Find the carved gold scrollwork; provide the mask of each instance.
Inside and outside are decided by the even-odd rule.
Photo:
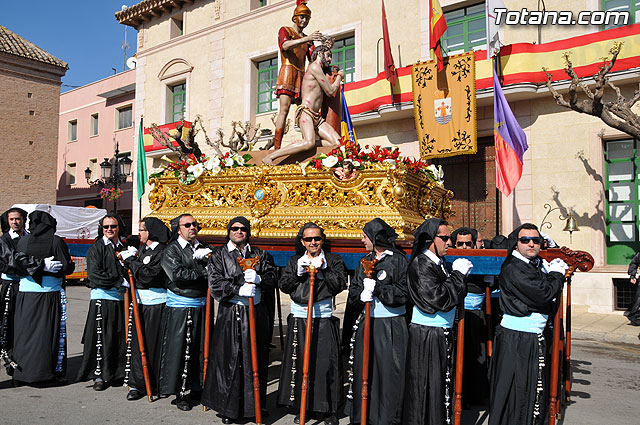
[[[266,171],[254,176],[255,177],[247,187],[243,195],[244,204],[251,210],[253,217],[262,217],[266,215],[280,202],[282,197],[280,191],[276,182],[267,175]]]

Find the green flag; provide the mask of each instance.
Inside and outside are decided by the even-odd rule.
[[[143,120],[141,116],[139,131],[138,143],[137,166],[137,185],[138,201],[140,201],[142,197],[145,192],[145,186],[148,178],[147,176],[146,159],[144,146],[143,133],[144,130],[143,125]]]

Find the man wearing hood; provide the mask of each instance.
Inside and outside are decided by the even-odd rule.
[[[84,345],[82,362],[78,375],[78,380],[94,379],[93,390],[100,391],[106,389],[108,384],[120,385],[124,377],[125,356],[124,299],[125,288],[128,284],[126,271],[122,261],[136,253],[135,248],[127,249],[119,238],[125,227],[123,220],[117,214],[108,214],[100,220],[98,228],[98,240],[90,246],[87,255],[87,285],[91,290],[91,300],[82,339]]]
[[[208,365],[202,400],[204,406],[210,407],[222,416],[222,422],[226,424],[255,416],[251,347],[249,327],[249,298],[253,298],[254,305],[258,371],[260,383],[260,406],[266,406],[266,392],[269,355],[269,323],[267,310],[261,296],[263,290],[271,290],[276,284],[276,270],[270,255],[259,248],[248,244],[251,233],[250,223],[247,218],[240,216],[229,221],[227,228],[227,243],[214,249],[207,266],[209,288],[218,305],[216,324],[211,341],[212,360]],[[254,269],[243,270],[236,259],[260,257]]]
[[[510,233],[508,255],[502,266],[499,277],[500,295],[500,304],[504,314],[500,325],[497,329],[493,354],[490,368],[491,400],[489,425],[520,424],[524,425],[541,424],[545,423],[548,394],[548,373],[545,369],[545,364],[550,364],[547,339],[545,335],[549,319],[553,317],[558,306],[556,300],[559,293],[563,289],[564,274],[568,267],[562,259],[555,259],[550,263],[538,257],[543,239],[535,225],[526,223]]]
[[[473,266],[469,260],[461,258],[454,261],[451,273],[446,269],[444,260],[450,235],[447,221],[437,218],[432,218],[425,221],[414,233],[414,243],[407,276],[410,297],[414,305],[412,319],[409,328],[409,339],[403,420],[403,424],[414,425],[422,424],[433,425],[440,425],[452,422],[453,392],[452,383],[454,375],[453,358],[453,338],[452,329],[457,307],[466,295],[466,279]]]
[[[26,211],[20,208],[11,208],[3,213],[0,217],[0,222],[3,235],[0,238],[0,320],[0,355],[5,363],[9,375],[14,372],[10,365],[13,341],[13,315],[16,297],[18,291],[21,269],[15,258],[16,251],[19,240],[26,234],[25,227],[27,216]]]
[[[159,373],[162,342],[162,315],[166,301],[166,295],[167,277],[161,265],[163,254],[171,235],[170,231],[162,221],[154,217],[147,217],[139,222],[139,236],[141,245],[136,255],[132,256],[125,260],[125,264],[131,271],[133,276],[139,308],[142,331],[148,366],[152,394],[158,394],[158,386],[157,382]],[[136,328],[138,324],[131,320],[132,327],[130,344],[131,348],[129,379],[127,383],[130,389],[127,395],[127,400],[132,401],[138,400],[145,395],[145,385],[143,369]]]
[[[364,225],[362,241],[369,253],[363,258],[368,261],[378,259],[372,279],[365,276],[362,264],[358,265],[350,284],[348,302],[360,311],[366,302],[371,302],[370,359],[368,389],[368,423],[375,425],[397,425],[401,424],[405,374],[405,367],[408,333],[405,317],[405,305],[408,300],[408,291],[406,279],[408,260],[405,254],[396,248],[395,241],[398,235],[386,222],[378,217]],[[347,397],[347,412],[350,416],[351,423],[360,423],[361,409],[362,373],[363,362],[362,358],[364,334],[364,316],[360,316],[356,323],[357,331],[352,337],[349,373],[349,393]]]
[[[165,250],[161,263],[168,279],[166,306],[163,315],[163,338],[159,385],[159,393],[165,395],[176,395],[175,403],[178,409],[185,411],[192,409],[191,401],[196,401],[201,393],[202,385],[200,381],[203,366],[202,357],[204,338],[205,309],[207,290],[207,279],[206,264],[212,251],[209,246],[197,240],[199,226],[194,217],[189,214],[183,214],[171,220],[172,232],[172,241]]]
[[[75,265],[71,259],[67,245],[62,238],[55,236],[56,220],[45,211],[34,211],[29,216],[29,233],[19,240],[17,251],[26,255],[30,264],[23,269],[27,274],[21,277],[16,302],[14,318],[14,338],[13,357],[18,366],[14,372],[13,379],[17,382],[32,383],[66,379],[67,342],[66,319],[66,295],[63,286],[65,276],[73,272]],[[39,268],[38,263],[44,265]]]
[[[464,300],[465,320],[464,358],[462,400],[463,406],[471,404],[477,405],[485,403],[489,393],[487,357],[487,346],[488,330],[485,315],[482,308],[486,295],[486,288],[491,286],[495,281],[494,276],[486,276],[474,274],[469,276],[467,280],[467,286],[468,292]],[[479,234],[475,228],[462,227],[455,230],[451,236],[454,249],[479,249],[478,239]]]
[[[338,425],[336,414],[342,404],[343,392],[343,378],[339,331],[340,320],[333,315],[333,298],[346,288],[347,276],[345,266],[340,255],[323,251],[323,246],[326,240],[323,229],[314,223],[308,222],[300,229],[296,241],[296,254],[291,257],[283,272],[279,283],[282,291],[291,296],[291,313],[287,319],[287,330],[286,345],[284,349],[279,384],[278,403],[284,405],[296,408],[300,406],[300,400],[303,371],[305,337],[310,284],[308,268],[311,264],[317,269],[313,297],[313,332],[311,336],[311,346],[307,398],[307,410],[323,417],[326,425]]]

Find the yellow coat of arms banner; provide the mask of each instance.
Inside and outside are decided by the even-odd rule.
[[[476,93],[475,82],[475,60],[473,51],[445,58],[443,71],[438,73],[435,61],[413,64],[412,69],[412,81],[415,123],[420,149],[420,156],[424,159],[452,156],[462,154],[475,154],[477,149]]]

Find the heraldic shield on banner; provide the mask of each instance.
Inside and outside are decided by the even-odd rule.
[[[453,156],[461,154],[475,154],[477,149],[476,95],[475,82],[475,57],[473,51],[445,58],[443,70],[438,73],[436,62],[432,61],[414,64],[412,68],[412,81],[415,123],[420,149],[420,156],[424,159]]]

